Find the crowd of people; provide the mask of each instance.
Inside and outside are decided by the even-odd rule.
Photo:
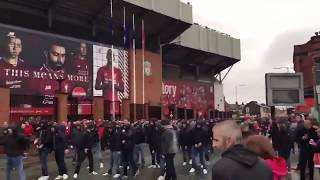
[[[212,146],[212,128],[215,122],[214,120],[162,120],[153,119],[149,120],[139,120],[135,122],[123,121],[84,120],[72,122],[67,122],[57,123],[52,121],[42,120],[38,122],[31,122],[25,121],[21,124],[5,124],[0,139],[0,145],[4,145],[7,161],[6,173],[5,178],[11,180],[11,171],[17,168],[20,179],[25,179],[25,175],[23,169],[23,160],[27,155],[25,152],[31,147],[36,147],[39,154],[42,174],[39,180],[45,180],[49,179],[48,166],[48,155],[53,152],[59,173],[55,179],[68,179],[69,177],[65,161],[65,155],[72,153],[73,157],[72,162],[75,167],[73,174],[74,179],[78,178],[82,163],[87,158],[89,162],[89,175],[95,175],[99,174],[94,170],[94,162],[102,169],[108,167],[102,176],[112,176],[116,178],[120,177],[127,178],[129,167],[133,177],[137,176],[142,168],[146,167],[144,148],[148,147],[151,157],[151,161],[148,168],[159,168],[160,172],[159,179],[177,179],[174,162],[175,154],[182,150],[183,154],[183,166],[191,165],[190,173],[198,171],[204,174],[208,174],[207,167],[210,155],[213,151]],[[110,157],[107,167],[102,156],[105,150],[110,150]],[[17,152],[12,154],[14,148]]]
[[[42,120],[38,122],[31,122],[25,121],[21,124],[11,124],[5,123],[1,131],[0,144],[4,146],[7,159],[5,175],[5,180],[10,180],[12,171],[17,169],[20,180],[26,180],[22,161],[28,156],[28,149],[35,147],[39,153],[41,168],[41,176],[39,180],[49,180],[48,165],[48,155],[53,152],[59,174],[55,179],[68,179],[70,172],[67,168],[64,155],[72,156],[73,172],[73,178],[77,180],[82,164],[86,158],[89,162],[88,170],[90,175],[98,175],[94,168],[105,170],[101,175],[116,178],[125,178],[138,176],[142,168],[159,168],[159,175],[158,180],[177,180],[174,160],[177,153],[181,151],[183,159],[181,166],[190,167],[189,172],[193,173],[198,172],[206,175],[208,171],[208,165],[214,150],[221,155],[221,159],[214,164],[212,170],[212,179],[217,180],[253,180],[257,178],[264,180],[281,180],[291,171],[290,154],[299,152],[299,161],[297,169],[300,170],[300,180],[306,180],[306,168],[308,164],[308,180],[313,180],[314,174],[314,163],[313,158],[315,153],[320,152],[320,135],[316,121],[311,118],[304,119],[300,116],[292,116],[284,118],[279,118],[275,120],[265,121],[251,119],[242,121],[230,120],[221,121],[215,120],[160,120],[154,119],[131,122],[127,121],[82,120],[71,122],[56,123],[52,121]],[[151,158],[151,162],[147,164],[145,160],[145,152],[144,148],[148,148]],[[106,149],[110,158],[103,158]],[[295,149],[297,143],[298,150]]]

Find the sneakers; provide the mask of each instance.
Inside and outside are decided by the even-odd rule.
[[[73,177],[75,179],[79,178],[78,177],[78,174],[74,174]]]
[[[112,175],[108,173],[108,172],[101,175],[106,176]]]
[[[195,168],[191,168],[189,172],[190,173],[194,173],[195,172]]]
[[[204,167],[203,165],[200,166],[202,170]]]
[[[54,179],[56,180],[60,180],[64,177],[59,175]]]
[[[203,169],[203,174],[206,175],[208,173],[206,169]]]
[[[124,175],[120,178],[123,179],[128,179],[128,176]]]
[[[159,180],[165,180],[165,177],[164,176],[160,176],[156,179]]]
[[[138,168],[134,176],[135,177],[139,175],[140,171]]]
[[[112,177],[115,178],[119,178],[120,176],[120,174],[116,174]]]
[[[98,175],[98,173],[94,171],[93,170],[90,174],[89,172],[89,175]]]
[[[156,168],[160,168],[160,165],[158,164],[157,163]]]
[[[186,166],[187,164],[188,163],[184,162],[183,161],[182,166]]]
[[[62,178],[63,176],[63,180],[67,180],[68,179],[68,175],[67,174],[63,174]]]
[[[192,160],[189,160],[189,165],[192,165]]]
[[[48,180],[49,178],[49,176],[41,176],[41,177],[37,179],[39,180]]]
[[[156,165],[152,165],[148,166],[149,170],[151,168],[156,168]]]
[[[104,168],[104,164],[102,163],[100,163],[100,169]]]

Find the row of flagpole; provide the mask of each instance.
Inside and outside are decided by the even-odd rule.
[[[136,118],[136,88],[136,80],[135,82],[136,76],[136,50],[135,23],[135,15],[133,12],[132,17],[132,29],[134,34],[132,40],[132,55],[133,75],[133,79],[132,77],[133,83],[133,92],[132,97],[133,95],[134,113],[134,121]],[[145,35],[144,24],[144,20],[141,21],[142,29],[141,27],[142,33],[141,35],[142,39],[142,67],[143,65],[142,72],[142,103],[144,106],[145,102],[145,76],[144,72],[145,52]],[[112,70],[112,120],[115,120],[115,85],[114,80],[115,82],[114,75],[114,57],[113,53],[114,49],[113,40],[111,44],[112,60],[112,64],[111,62]],[[123,16],[124,42],[124,46],[126,46],[128,39],[126,32],[126,9],[127,8],[123,7]],[[113,0],[110,0],[110,14],[111,22],[113,19]],[[114,35],[113,23],[111,23],[112,27],[111,28],[111,32],[112,40]]]

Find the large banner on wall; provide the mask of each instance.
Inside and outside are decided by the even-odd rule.
[[[93,88],[94,86],[93,93],[94,96],[102,96],[106,99],[104,100],[120,102],[124,99],[129,98],[129,71],[128,52],[125,50],[117,48],[112,48],[109,46],[94,45],[93,48]],[[113,101],[112,84],[114,85],[114,99]],[[112,76],[112,66],[114,70],[113,73],[114,76]]]
[[[1,25],[0,30],[0,86],[5,86],[10,88],[12,94],[42,96],[48,99],[52,98],[60,87],[62,92],[69,93],[75,97],[88,98],[92,96],[91,69],[92,71],[92,44],[80,40],[67,38],[39,32],[7,26]],[[47,99],[42,102],[48,102]]]
[[[168,80],[164,80],[162,84],[162,88],[163,104],[165,107],[169,107],[169,106],[174,104],[179,108],[194,109],[200,112],[207,113],[209,109],[214,109],[214,89],[213,84],[202,83],[198,82],[180,81]]]
[[[10,87],[12,95],[27,95],[40,96],[42,99],[40,103],[44,104],[53,104],[53,98],[56,92],[60,88],[62,92],[68,93],[77,98],[82,99],[90,99],[93,95],[98,96],[104,96],[108,100],[112,100],[112,88],[106,84],[111,79],[111,70],[107,55],[111,48],[108,46],[82,40],[61,36],[0,24],[0,86]],[[113,51],[113,55],[115,75],[115,101],[120,101],[125,98],[129,98],[129,82],[128,51],[114,47]],[[38,104],[38,101],[29,104]],[[31,102],[30,99],[25,101]]]

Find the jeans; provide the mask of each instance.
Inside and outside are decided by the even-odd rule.
[[[188,160],[192,159],[192,153],[191,155],[192,149],[188,146],[182,146],[183,160],[185,162],[190,161]]]
[[[26,177],[23,168],[23,156],[9,157],[8,155],[7,158],[5,175],[5,180],[11,180],[11,173],[14,167],[18,172],[19,176],[19,180],[26,180]]]
[[[123,162],[124,166],[123,164],[124,175],[127,176],[127,170],[129,164],[132,167],[133,171],[134,175],[135,174],[138,168],[137,167],[133,159],[133,155],[132,151],[122,151],[122,158]]]
[[[192,154],[193,152],[192,161],[192,167],[196,169],[198,169],[197,160],[198,157],[202,166],[203,164],[203,168],[206,169],[206,165],[204,159],[204,154],[203,149],[204,149],[202,145],[201,147],[195,148],[197,147],[193,147],[193,149]]]
[[[116,174],[120,174],[119,165],[120,167],[120,158],[121,152],[119,151],[111,151],[111,155],[110,166],[108,173],[111,174],[112,174],[113,170],[112,172],[113,166],[115,166],[116,172]]]
[[[58,169],[59,175],[68,174],[67,171],[67,170],[64,158],[64,149],[59,149],[55,150],[55,157],[56,163],[58,167]]]
[[[139,144],[135,144],[134,149],[134,160],[137,165],[140,164],[142,168],[143,166],[144,168],[145,162],[144,157],[143,144],[141,143]],[[141,157],[141,162],[139,162],[140,160]]]
[[[89,161],[89,173],[92,173],[93,171],[93,155],[91,150],[89,149],[86,154],[84,150],[80,150],[76,153],[78,153],[78,158],[77,165],[75,170],[75,174],[79,174],[79,173],[81,166],[82,163],[85,159],[87,157]]]
[[[155,148],[151,145],[149,143],[149,148],[152,162],[152,165],[156,165],[156,155]]]
[[[159,157],[159,162],[158,160],[160,168],[160,175],[163,176],[165,175],[166,168],[165,165],[166,167],[165,159],[163,155],[157,154],[158,159]]]
[[[94,147],[93,149],[92,147],[92,151],[96,159],[100,162],[102,162],[102,157],[101,146],[101,142],[100,141],[96,143]]]
[[[174,165],[174,158],[175,154],[174,153],[172,154],[166,154],[165,157],[166,169],[166,173],[165,180],[177,180],[177,178]]]
[[[42,176],[48,176],[48,155],[50,150],[47,148],[42,148],[42,150],[41,148],[39,152],[40,158],[40,160],[42,172]]]

